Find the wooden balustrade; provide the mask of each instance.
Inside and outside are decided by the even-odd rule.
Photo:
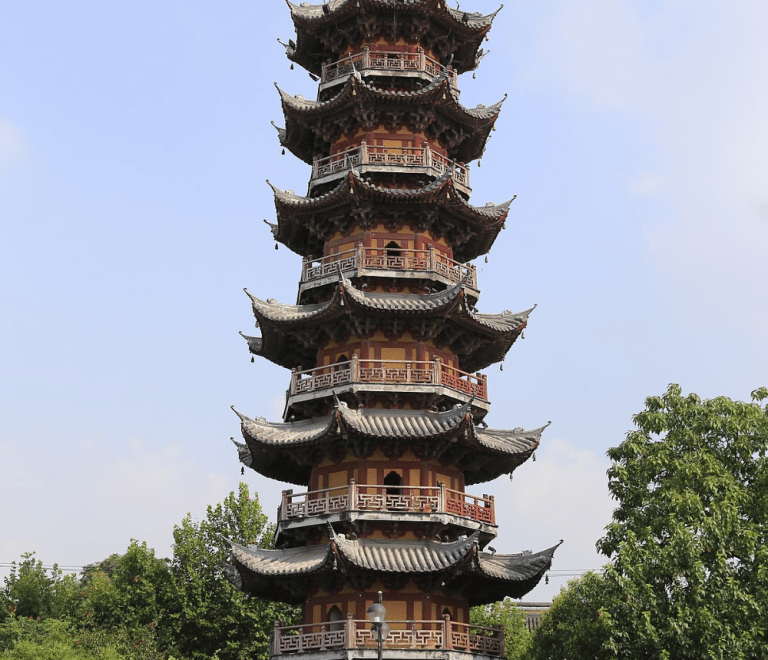
[[[359,484],[351,479],[349,485],[296,493],[291,489],[283,491],[281,504],[278,510],[278,520],[282,522],[316,516],[352,511],[412,513],[447,513],[489,524],[495,525],[495,509],[493,496],[478,497],[459,491],[446,488],[444,483],[434,487],[416,486],[394,486]]]
[[[440,620],[424,620],[388,621],[390,631],[383,643],[384,649],[430,649],[457,650],[493,656],[504,656],[503,626],[493,627],[483,627],[451,621],[447,616]],[[376,648],[377,644],[368,621],[354,619],[351,614],[343,621],[292,626],[283,626],[276,621],[272,638],[271,655],[312,652],[348,648]]]
[[[361,359],[354,355],[351,360],[302,371],[292,371],[288,396],[319,391],[347,383],[373,383],[407,385],[417,385],[430,384],[443,386],[488,402],[487,377],[481,373],[471,374],[452,367],[437,359],[432,361],[378,360]]]
[[[445,67],[435,60],[424,53],[423,49],[419,48],[416,53],[409,53],[397,51],[375,50],[365,47],[363,51],[353,54],[349,54],[337,61],[324,64],[321,73],[321,85],[350,76],[356,71],[363,73],[370,71],[400,72],[409,73],[423,73],[430,77],[435,78],[445,71]],[[458,77],[456,71],[450,66],[448,72],[448,78],[451,86],[458,91]]]
[[[441,252],[431,247],[419,250],[403,248],[393,249],[365,247],[361,244],[356,248],[318,259],[303,258],[301,282],[305,283],[348,272],[367,269],[376,270],[432,272],[440,275],[453,282],[459,282],[468,277],[468,286],[473,289],[477,289],[476,269],[474,265],[461,263],[449,258]]]
[[[375,166],[416,167],[429,170],[431,175],[438,177],[449,171],[456,187],[466,192],[470,192],[469,183],[469,167],[452,160],[433,150],[427,142],[418,147],[401,146],[395,147],[375,146],[363,142],[359,145],[342,152],[314,160],[311,175],[310,186],[319,179],[327,178],[347,171],[354,167]]]

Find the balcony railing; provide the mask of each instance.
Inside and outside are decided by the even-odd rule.
[[[487,402],[487,377],[481,373],[473,374],[461,371],[438,360],[426,361],[380,360],[360,359],[353,353],[352,360],[302,371],[292,371],[288,396],[311,393],[349,383],[396,385],[436,385],[445,387]]]
[[[281,504],[278,510],[278,520],[281,522],[350,511],[371,512],[420,513],[448,513],[480,522],[495,525],[495,509],[493,496],[478,497],[459,491],[446,488],[443,483],[435,487],[370,485],[358,484],[351,479],[348,485],[306,492],[294,493],[292,489],[283,491]]]
[[[434,273],[451,282],[457,283],[467,278],[467,287],[477,291],[477,280],[475,265],[460,263],[449,258],[439,251],[430,247],[425,250],[373,248],[359,244],[356,248],[325,257],[319,260],[308,258],[303,259],[301,280],[302,284],[319,280],[336,275],[340,272],[347,273],[351,271],[364,270],[410,271],[415,272]]]
[[[504,641],[503,626],[485,627],[455,622],[446,617],[441,620],[427,620],[387,621],[390,627],[389,633],[383,643],[385,649],[455,650],[492,656],[504,656]],[[271,655],[314,652],[339,649],[377,648],[377,643],[368,621],[352,619],[351,615],[345,620],[323,624],[309,624],[294,626],[282,626],[276,622],[272,638]]]
[[[438,177],[449,171],[457,189],[467,193],[471,192],[469,185],[469,167],[452,160],[433,150],[427,142],[418,147],[399,146],[391,147],[372,145],[362,142],[360,145],[330,156],[314,160],[311,177],[310,187],[322,181],[338,177],[353,168],[378,171],[392,171],[384,168],[411,168],[423,171],[432,176]]]
[[[321,77],[321,84],[325,84],[349,77],[356,70],[361,73],[373,72],[400,73],[413,73],[422,74],[430,78],[435,78],[446,69],[439,62],[428,56],[419,48],[416,53],[410,53],[381,50],[373,50],[366,46],[362,52],[354,54],[350,54],[336,62],[326,63],[323,67]],[[448,74],[448,78],[452,87],[458,89],[457,72],[450,66]]]

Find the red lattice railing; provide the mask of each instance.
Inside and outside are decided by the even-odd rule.
[[[480,497],[447,488],[442,484],[434,487],[412,486],[395,486],[358,484],[352,479],[348,485],[338,487],[295,493],[291,490],[283,491],[281,504],[278,510],[278,521],[286,521],[350,511],[388,511],[400,513],[449,513],[480,522],[495,525],[495,509],[493,496],[484,495]]]
[[[382,645],[386,649],[457,650],[499,657],[504,656],[504,641],[503,626],[493,627],[483,627],[455,622],[446,617],[441,620],[428,620],[388,621],[390,630]],[[376,648],[377,643],[368,621],[353,619],[350,614],[346,620],[321,624],[309,624],[294,626],[283,626],[276,622],[272,638],[271,655],[313,652],[339,649],[366,648]]]
[[[433,150],[427,142],[418,147],[400,146],[396,147],[374,146],[363,142],[359,145],[342,152],[314,160],[310,182],[310,186],[318,180],[329,178],[357,167],[374,166],[416,167],[428,170],[430,175],[438,177],[449,171],[454,183],[459,190],[469,193],[469,167],[452,160]]]
[[[469,396],[473,396],[483,401],[488,401],[487,384],[487,377],[481,373],[473,374],[461,371],[438,360],[427,361],[372,360],[359,358],[354,354],[352,360],[306,370],[292,372],[288,395],[292,395],[315,392],[348,383],[417,384],[426,384],[441,385]]]
[[[376,71],[400,73],[423,73],[430,77],[435,78],[445,71],[445,67],[431,57],[427,56],[421,48],[414,53],[380,50],[375,50],[365,47],[361,52],[348,55],[335,62],[331,62],[323,65],[321,76],[321,84],[329,83],[351,75],[356,71],[363,73],[370,71]],[[458,91],[458,77],[456,71],[449,66],[448,76],[451,86]]]
[[[393,276],[398,271],[413,271],[438,274],[450,281],[457,283],[466,279],[468,288],[477,290],[476,269],[474,265],[461,263],[449,258],[439,251],[432,248],[421,250],[403,248],[393,249],[365,247],[360,243],[356,248],[317,259],[305,258],[302,265],[301,283],[305,283],[359,270],[371,270],[394,271]]]

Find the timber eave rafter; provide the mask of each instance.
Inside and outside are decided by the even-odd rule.
[[[436,586],[445,581],[447,589],[459,588],[468,596],[470,605],[484,604],[502,599],[507,596],[519,598],[535,587],[551,565],[554,553],[560,544],[538,553],[521,553],[513,555],[494,555],[478,551],[479,532],[452,542],[350,539],[331,530],[331,540],[322,544],[273,550],[231,543],[231,548],[227,576],[239,588],[255,596],[267,595],[288,602],[299,602],[301,595],[310,594],[319,584],[328,584],[331,574],[337,576],[335,582],[355,586],[371,583],[377,577],[397,576],[402,584],[409,576],[421,580],[432,575],[439,577]]]
[[[429,230],[436,236],[445,236],[453,246],[454,260],[464,263],[488,252],[504,226],[513,198],[501,204],[488,203],[480,207],[469,204],[457,190],[448,172],[422,188],[387,188],[365,181],[355,170],[351,170],[332,191],[316,197],[304,197],[289,191],[280,190],[268,182],[273,190],[277,215],[277,225],[270,225],[274,238],[299,255],[309,257],[322,255],[324,242],[336,231],[348,232],[352,226],[366,228],[378,221],[387,221],[389,213],[401,224],[409,224],[419,231]]]
[[[299,5],[288,2],[296,33],[296,43],[290,42],[285,49],[289,59],[318,75],[324,59],[338,58],[349,45],[394,34],[433,50],[444,64],[453,54],[455,67],[461,73],[474,69],[479,61],[478,50],[500,8],[488,15],[451,9],[444,0],[331,0],[327,3],[314,5],[306,3]]]
[[[277,87],[280,94],[286,125],[285,129],[279,129],[280,144],[305,163],[311,164],[314,156],[327,156],[327,153],[318,153],[319,147],[324,148],[351,128],[350,118],[367,129],[382,123],[395,130],[402,125],[409,125],[418,130],[425,130],[438,141],[449,141],[442,134],[447,131],[453,135],[448,152],[449,157],[465,163],[481,157],[490,133],[500,113],[505,98],[491,106],[479,105],[472,109],[462,105],[445,72],[431,83],[415,91],[388,91],[365,82],[358,72],[351,76],[337,95],[325,101],[312,101],[288,94]]]
[[[378,446],[386,450],[396,443],[402,452],[408,446],[423,458],[438,458],[445,464],[457,465],[465,472],[466,484],[483,483],[513,471],[530,458],[540,443],[542,434],[548,425],[532,430],[516,429],[512,430],[480,429],[472,422],[471,401],[444,412],[408,410],[353,409],[337,399],[335,408],[330,416],[293,422],[271,423],[262,418],[251,419],[237,411],[245,444],[235,442],[241,462],[262,475],[304,486],[308,485],[310,461],[319,453],[336,452],[337,457],[348,451],[359,457],[369,456]]]
[[[468,305],[465,290],[467,278],[444,290],[427,294],[395,294],[363,291],[355,287],[341,272],[340,279],[331,298],[327,302],[304,305],[284,305],[272,299],[262,300],[248,293],[257,322],[262,332],[261,337],[244,336],[251,352],[286,368],[309,369],[315,367],[317,349],[326,338],[342,340],[351,335],[367,337],[380,330],[394,337],[407,331],[424,340],[432,339],[439,345],[449,347],[459,358],[459,368],[469,372],[478,371],[502,359],[526,326],[530,310],[516,314],[506,311],[500,314],[478,314]]]

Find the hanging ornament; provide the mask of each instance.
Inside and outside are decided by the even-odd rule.
[[[283,148],[281,154],[281,155],[285,155],[286,153],[285,148]]]
[[[472,78],[475,79],[476,79],[476,72],[473,72]]]
[[[278,250],[278,244],[276,241],[275,246],[275,250]]]
[[[536,462],[536,453],[535,451],[532,455],[532,461],[535,462]]]
[[[484,261],[486,264],[490,262],[489,261],[487,254],[484,259]]]
[[[252,355],[251,359],[251,363],[254,363],[254,358]]]
[[[549,583],[549,576],[550,575],[546,574],[545,579],[545,584],[548,585]]]
[[[500,371],[503,371],[504,369],[504,365],[502,364],[504,363],[500,364]]]
[[[481,167],[481,162],[483,162],[479,160],[478,163],[478,168]]]
[[[292,70],[294,70],[294,65],[295,64],[291,63],[290,68]]]

